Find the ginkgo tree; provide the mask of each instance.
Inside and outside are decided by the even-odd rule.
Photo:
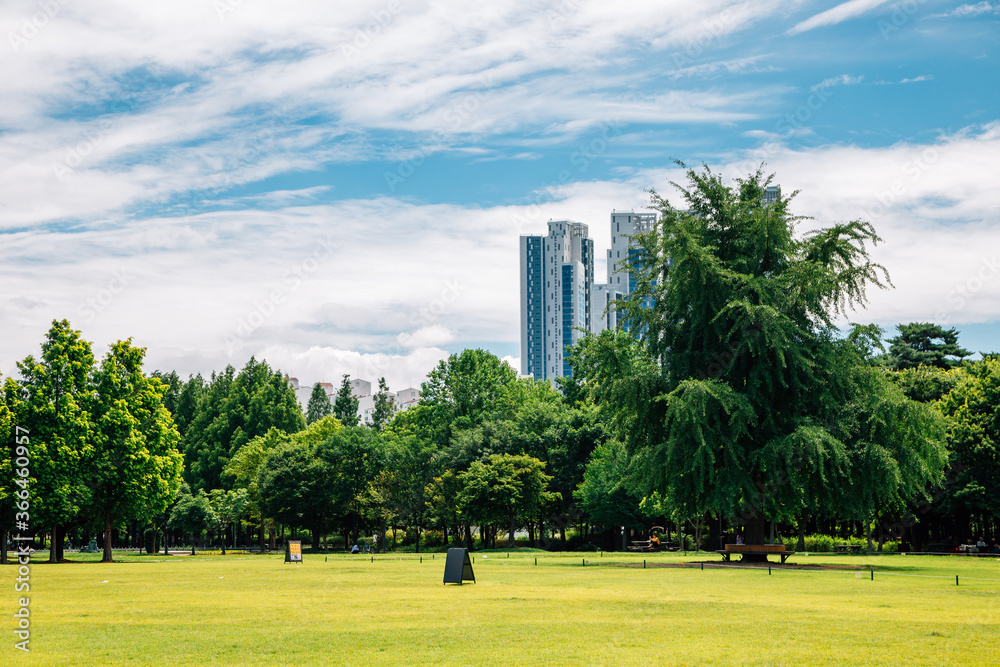
[[[839,336],[836,319],[866,303],[866,288],[891,286],[887,273],[868,253],[881,240],[869,222],[857,220],[799,233],[795,226],[804,219],[790,213],[791,196],[764,197],[771,180],[759,170],[729,185],[708,169],[687,171],[687,187],[678,186],[683,204],[677,207],[653,192],[652,200],[660,215],[653,229],[632,239],[634,249],[626,266],[635,289],[615,305],[624,330],[584,339],[573,359],[575,371],[628,446],[630,481],[643,496],[658,492],[678,515],[690,518],[712,513],[744,523],[747,543],[762,543],[768,521],[792,521],[806,513],[834,513],[853,518],[870,518],[879,506],[912,498],[940,477],[945,458],[940,420],[927,407],[908,400],[875,369],[856,338]]]

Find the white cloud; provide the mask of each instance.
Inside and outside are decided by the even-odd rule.
[[[820,83],[810,88],[813,90],[822,89],[834,86],[845,85],[856,85],[862,83],[864,79],[863,75],[852,76],[847,74],[843,74],[838,76],[825,79]]]
[[[371,379],[385,374],[393,388],[416,383],[451,349],[475,341],[515,347],[518,342],[518,234],[543,233],[548,218],[569,218],[588,223],[598,259],[611,243],[608,222],[611,208],[643,210],[652,186],[671,199],[676,195],[667,182],[684,180],[678,168],[633,170],[618,180],[574,183],[550,188],[537,207],[421,205],[388,198],[196,215],[186,219],[113,220],[96,229],[46,229],[5,235],[6,256],[0,274],[9,295],[29,295],[0,302],[5,335],[0,342],[1,371],[11,373],[14,360],[35,352],[52,318],[67,318],[100,346],[130,335],[149,349],[150,367],[192,372],[243,364],[252,353],[306,382],[346,373]],[[887,324],[928,319],[952,324],[995,321],[1000,317],[1000,272],[983,280],[1000,245],[1000,197],[991,176],[1000,170],[1000,122],[944,136],[935,143],[869,148],[847,145],[794,150],[773,142],[758,152],[721,161],[722,172],[734,176],[764,160],[786,192],[801,189],[792,210],[817,218],[811,226],[858,218],[870,218],[885,241],[874,254],[890,271],[896,290],[870,293],[871,307],[853,318]],[[599,280],[606,274],[601,261],[594,269]]]
[[[975,4],[964,4],[942,13],[932,14],[926,17],[927,20],[945,18],[964,18],[978,16],[986,14],[1000,14],[1000,5],[985,0]]]
[[[799,34],[820,27],[835,25],[868,12],[890,2],[890,0],[850,0],[827,10],[815,15],[797,24],[788,31],[789,35]]]
[[[881,80],[874,82],[874,85],[887,85],[904,84],[929,81],[934,80],[934,75],[920,75],[912,78],[904,78],[897,82]]]

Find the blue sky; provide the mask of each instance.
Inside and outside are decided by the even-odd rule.
[[[848,219],[870,218],[885,240],[873,253],[889,270],[896,289],[872,292],[868,308],[845,319],[883,324],[930,320],[957,327],[972,350],[1000,350],[1000,187],[999,2],[852,0],[848,2],[635,2],[623,7],[581,0],[554,2],[353,2],[347,7],[312,1],[279,6],[259,0],[203,0],[167,4],[52,1],[5,3],[0,12],[0,77],[4,92],[0,118],[0,373],[12,374],[16,360],[35,352],[52,318],[67,318],[100,348],[126,336],[147,347],[149,367],[206,373],[257,355],[305,382],[385,375],[393,388],[417,384],[438,360],[464,347],[483,346],[518,363],[518,234],[543,233],[548,218],[587,222],[601,258],[610,241],[610,210],[643,209],[651,187],[670,197],[678,159],[738,177],[763,162],[785,191],[800,190],[793,211],[813,217],[802,229]]]

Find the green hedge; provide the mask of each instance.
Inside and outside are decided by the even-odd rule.
[[[858,545],[867,549],[867,538],[852,537],[846,539],[828,535],[814,534],[805,536],[805,552],[827,553],[836,551],[835,545],[844,544]],[[783,541],[787,550],[798,550],[798,537],[786,537]],[[898,543],[888,541],[883,544],[883,553],[890,553],[898,551]],[[873,541],[873,545],[877,552],[878,545],[877,541]]]

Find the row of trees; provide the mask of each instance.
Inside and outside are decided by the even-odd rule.
[[[133,519],[148,520],[162,512],[173,500],[182,475],[183,457],[177,448],[180,438],[170,413],[164,405],[162,383],[143,374],[143,350],[124,340],[113,344],[100,364],[95,362],[91,346],[66,321],[54,322],[37,359],[31,355],[18,364],[20,381],[7,380],[3,387],[0,429],[5,429],[0,491],[4,557],[8,531],[44,526],[53,537],[52,562],[61,558],[62,537],[66,529],[84,522],[105,534],[105,560],[111,560],[111,531],[124,521]],[[12,425],[18,437],[10,437]]]
[[[797,236],[787,197],[765,203],[766,178],[758,172],[728,188],[709,171],[689,172],[681,209],[653,194],[662,217],[655,229],[636,238],[629,270],[636,291],[617,304],[623,329],[584,338],[570,356],[575,376],[552,385],[524,379],[498,358],[482,350],[465,350],[441,362],[426,378],[418,405],[396,415],[382,380],[371,426],[361,426],[347,376],[333,402],[317,384],[304,415],[284,374],[253,358],[244,368],[182,380],[174,373],[142,374],[142,350],[121,341],[96,365],[87,343],[65,322],[54,322],[38,358],[19,363],[21,381],[6,380],[0,412],[0,435],[9,443],[0,493],[7,530],[16,526],[15,427],[26,429],[30,442],[31,524],[45,526],[58,550],[66,527],[104,532],[105,559],[111,559],[111,530],[127,523],[193,537],[209,529],[225,546],[231,530],[253,526],[260,546],[286,528],[309,530],[314,547],[329,533],[348,541],[368,532],[436,530],[471,547],[475,530],[485,547],[524,528],[533,544],[565,543],[571,526],[586,540],[615,542],[619,527],[641,529],[654,521],[699,527],[714,519],[740,525],[748,542],[761,542],[774,522],[800,532],[848,525],[894,537],[904,533],[924,542],[971,530],[996,531],[1000,488],[1000,361],[993,355],[971,364],[953,332],[924,322],[902,326],[886,351],[878,326],[855,326],[842,336],[835,322],[850,308],[864,304],[867,288],[888,286],[886,271],[869,259],[867,248],[881,241],[869,223],[855,221]]]

